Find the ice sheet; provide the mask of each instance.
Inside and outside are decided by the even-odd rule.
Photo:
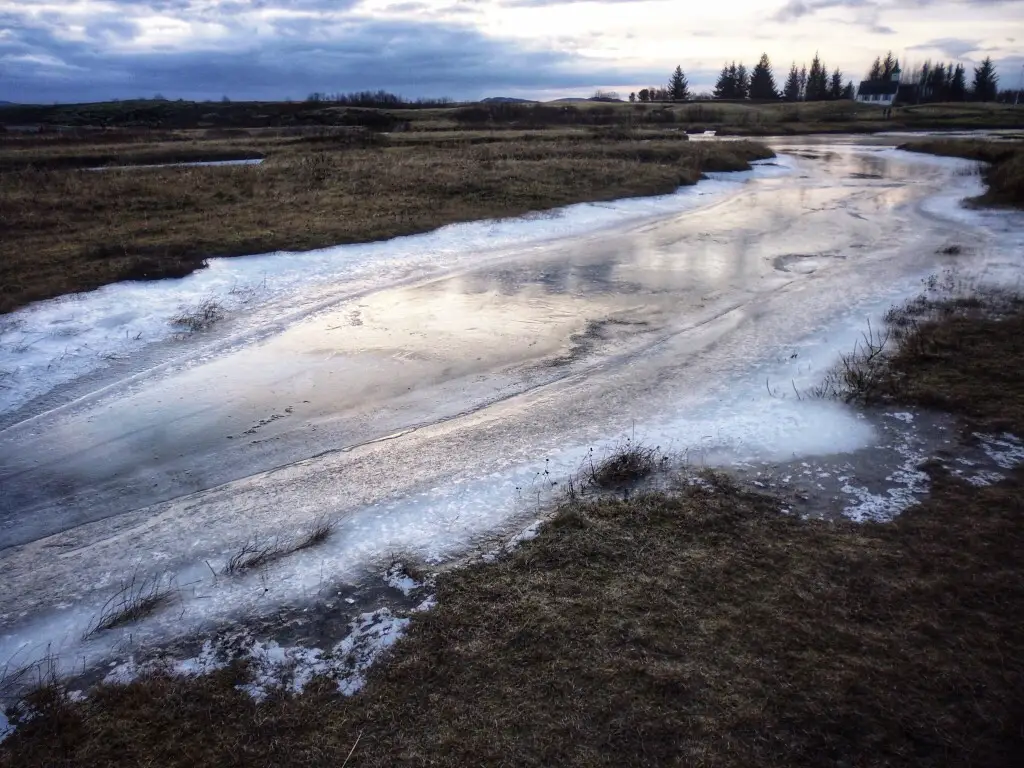
[[[279,322],[280,314],[261,318],[260,309],[287,303],[293,316],[317,297],[316,289],[331,285],[342,292],[357,292],[413,273],[448,268],[482,254],[686,211],[722,198],[750,179],[779,176],[790,171],[793,165],[783,156],[770,164],[758,163],[754,171],[709,175],[710,179],[668,195],[575,205],[520,217],[450,225],[431,232],[380,242],[340,246],[305,252],[280,252],[245,257],[209,259],[208,267],[181,279],[146,282],[126,282],[34,304],[0,318],[0,413],[10,411],[62,384],[116,361],[132,357],[147,345],[185,335],[170,320],[205,301],[214,301],[237,318],[232,331],[240,334],[248,324],[264,321]],[[201,337],[183,341],[182,356],[194,356]]]

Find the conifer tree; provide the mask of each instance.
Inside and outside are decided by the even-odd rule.
[[[892,74],[899,66],[898,59],[895,58],[890,50],[882,63],[882,79],[889,80]]]
[[[688,82],[680,66],[677,66],[670,78],[668,89],[670,98],[675,101],[683,101],[689,98],[689,93]]]
[[[856,89],[854,84],[852,80],[847,82],[847,83],[844,89],[842,98],[853,101],[856,97]]]
[[[829,98],[833,100],[840,100],[843,96],[843,76],[839,68],[836,68],[832,74],[829,86]]]
[[[740,63],[737,69],[735,91],[735,98],[740,99],[748,99],[750,88],[750,76],[744,64]]]
[[[751,99],[764,100],[773,100],[779,98],[768,54],[763,54],[753,71],[750,81],[749,95]]]
[[[880,57],[876,57],[869,71],[867,79],[874,81],[881,80],[883,76],[883,65]]]
[[[793,102],[799,101],[801,89],[799,72],[794,62],[789,72],[783,93],[783,97],[786,101]]]
[[[957,102],[966,100],[967,95],[967,91],[965,69],[962,64],[957,64],[950,83],[949,94],[949,100]]]
[[[990,57],[986,57],[979,66],[974,69],[974,79],[972,91],[973,99],[977,101],[995,101],[997,94],[998,75],[996,75],[994,65]]]
[[[829,99],[829,87],[827,70],[816,52],[811,68],[808,74],[805,92],[805,100],[810,101],[817,101]]]
[[[731,99],[735,97],[736,85],[735,79],[736,75],[735,64],[731,69],[728,65],[724,65],[720,74],[714,90],[714,98],[719,99]]]
[[[808,73],[806,65],[802,65],[799,76],[800,96],[800,100],[805,100],[807,96]]]

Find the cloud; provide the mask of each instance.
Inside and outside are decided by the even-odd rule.
[[[96,38],[69,41],[40,21],[8,17],[0,20],[9,33],[0,38],[0,65],[4,70],[2,99],[14,101],[85,101],[162,94],[168,97],[260,99],[298,98],[315,91],[330,92],[381,88],[413,96],[446,95],[464,99],[515,88],[583,88],[598,83],[627,83],[663,79],[652,72],[624,70],[562,50],[529,47],[514,41],[490,37],[466,25],[348,17],[326,22],[313,16],[275,19],[268,34],[248,44],[241,37],[200,50],[153,49],[120,51],[96,44]]]
[[[874,7],[875,3],[870,0],[790,0],[774,14],[773,19],[780,22],[789,22],[815,13],[819,11],[834,8],[846,8],[859,9],[867,7]]]
[[[937,51],[944,56],[955,59],[959,59],[974,51],[979,50],[982,46],[980,41],[961,38],[948,37],[946,38],[934,39],[908,48],[908,50],[914,50]]]

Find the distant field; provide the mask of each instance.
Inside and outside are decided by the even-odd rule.
[[[168,130],[204,128],[284,128],[327,126],[361,126],[376,131],[425,131],[460,129],[472,127],[513,128],[548,128],[558,126],[677,126],[689,130],[712,129],[744,134],[799,133],[828,131],[859,132],[924,129],[1017,128],[1024,126],[1024,107],[986,103],[928,104],[897,109],[893,117],[885,121],[879,108],[850,101],[794,103],[704,102],[640,104],[578,101],[570,103],[493,103],[458,105],[434,108],[361,108],[333,105],[328,102],[248,102],[208,103],[143,100],[93,104],[0,107],[0,125],[21,127],[30,125],[151,129]]]
[[[187,131],[68,136],[17,135],[0,142],[0,220],[5,232],[0,247],[0,314],[28,303],[124,280],[183,276],[203,266],[205,257],[243,255],[278,250],[303,250],[343,243],[372,241],[426,231],[455,222],[516,215],[575,203],[666,193],[699,180],[705,170],[747,170],[749,161],[773,156],[765,146],[749,142],[691,143],[679,132],[564,131],[521,133],[467,132],[458,137],[440,133],[435,141],[412,140],[412,133],[389,138],[358,129],[305,131]],[[92,167],[240,158],[266,157],[260,166],[85,169]]]

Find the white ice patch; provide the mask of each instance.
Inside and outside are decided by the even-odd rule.
[[[390,566],[384,574],[384,581],[389,586],[400,591],[407,596],[423,585],[414,579],[406,572],[404,564],[397,562]]]
[[[843,510],[843,515],[856,522],[888,522],[918,502],[921,496],[926,493],[930,485],[930,478],[926,473],[917,468],[927,457],[926,453],[916,450],[908,440],[895,448],[905,460],[885,481],[895,484],[883,493],[873,493],[868,488],[847,483],[840,488],[842,492],[856,499],[856,503],[848,506]]]
[[[777,177],[792,172],[793,160],[782,156],[769,163],[756,163],[754,171],[707,174],[710,179],[668,195],[575,205],[518,217],[449,225],[427,233],[371,243],[338,246],[306,252],[277,252],[240,258],[210,258],[208,267],[181,279],[117,283],[92,291],[34,303],[4,317],[0,323],[0,412],[12,410],[62,384],[67,383],[107,365],[111,361],[131,358],[148,344],[169,340],[181,332],[169,320],[208,299],[217,302],[228,315],[247,310],[246,322],[235,316],[231,329],[236,335],[264,324],[279,325],[285,318],[279,303],[298,313],[326,297],[319,291],[332,288],[350,295],[414,274],[425,274],[470,260],[478,264],[482,255],[518,246],[573,236],[691,210],[715,201],[736,190],[748,179]],[[199,336],[186,340],[188,357],[194,357]]]
[[[911,413],[892,413],[888,415],[889,417],[907,424],[913,423],[914,419],[914,415]]]
[[[131,659],[113,666],[104,679],[105,684],[127,684],[143,675],[159,671],[182,677],[202,676],[223,668],[232,660],[243,660],[248,662],[251,679],[238,687],[260,702],[275,690],[298,695],[315,677],[325,677],[336,681],[339,692],[347,696],[357,692],[365,685],[365,674],[375,661],[403,635],[411,619],[395,616],[387,607],[377,611],[361,614],[350,625],[350,633],[327,653],[321,649],[296,646],[283,646],[274,641],[259,641],[249,636],[235,634],[226,638],[223,647],[209,640],[205,641],[199,654],[193,658],[176,660],[164,657],[141,663]],[[437,602],[431,597],[423,601],[414,611],[429,611]]]
[[[2,708],[0,708],[0,743],[1,743],[14,732],[14,726],[10,723],[8,718]]]
[[[338,677],[338,689],[342,694],[350,695],[359,691],[365,683],[364,673],[384,651],[391,647],[404,634],[410,619],[393,616],[390,610],[385,608],[375,612],[363,614],[353,623],[352,633],[334,648],[334,654],[340,661],[344,675]]]
[[[486,562],[493,562],[501,556],[509,553],[513,551],[522,543],[532,540],[538,536],[545,521],[540,520],[536,520],[499,547],[485,553],[481,558]]]
[[[1007,433],[999,437],[976,433],[973,435],[980,440],[985,453],[996,465],[1003,469],[1010,470],[1024,462],[1024,443],[1014,436]]]

